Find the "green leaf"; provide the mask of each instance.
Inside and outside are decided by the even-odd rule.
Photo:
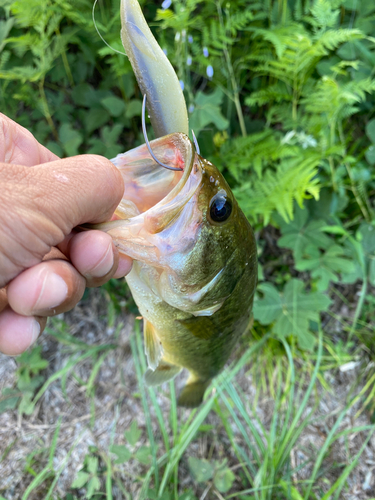
[[[142,103],[141,101],[137,99],[134,99],[127,103],[126,106],[125,116],[130,119],[134,117],[135,116],[141,116],[142,108]]]
[[[267,283],[258,285],[258,290],[264,294],[262,299],[255,298],[253,310],[254,314],[254,318],[259,321],[264,325],[270,324],[277,319],[280,314],[282,310],[282,302],[278,291],[270,284]]]
[[[4,44],[4,40],[7,38],[8,34],[12,27],[15,21],[15,17],[10,17],[9,19],[0,21],[0,53],[3,48],[6,42]]]
[[[367,255],[375,254],[375,225],[365,222],[360,225],[357,235],[358,236],[364,251]]]
[[[279,480],[279,484],[282,488],[286,496],[287,495],[288,495],[288,499],[291,500],[303,500],[303,498],[297,489],[291,484],[283,480]]]
[[[135,445],[139,440],[142,434],[140,430],[137,425],[137,423],[134,419],[129,429],[124,432],[125,437],[131,446],[135,446]]]
[[[300,209],[299,206],[296,210],[294,219],[289,223],[282,219],[280,216],[276,215],[275,218],[279,225],[283,235],[278,241],[278,246],[289,248],[293,250],[294,257],[297,263],[302,257],[305,249],[309,244],[323,249],[328,247],[333,242],[323,231],[327,224],[322,220],[313,220],[307,224],[308,216],[308,211],[305,209]]]
[[[34,392],[25,392],[22,397],[21,401],[18,408],[19,413],[22,414],[31,415],[34,410],[35,406],[35,405],[32,401],[33,395],[34,397]]]
[[[125,107],[125,104],[123,100],[115,96],[109,96],[101,100],[102,105],[107,109],[111,116],[117,117],[121,115],[124,111]]]
[[[83,140],[82,135],[78,131],[74,130],[70,123],[63,123],[59,130],[59,138],[63,146],[65,153],[69,156],[74,156],[78,154],[78,147],[82,144]]]
[[[102,131],[102,136],[103,140],[107,146],[110,146],[116,143],[123,129],[123,125],[121,124],[116,124],[112,127],[105,126]]]
[[[57,142],[53,141],[48,141],[45,145],[47,149],[48,149],[53,153],[60,158],[63,156],[63,150],[59,144]]]
[[[179,495],[178,500],[197,500],[197,497],[196,497],[191,489],[190,489],[186,491],[181,495]]]
[[[325,220],[329,219],[333,215],[335,215],[344,210],[348,203],[348,199],[346,193],[339,194],[335,192],[328,188],[322,188],[319,194],[319,200],[309,200],[306,204],[308,208],[311,219],[321,219]]]
[[[375,286],[375,259],[371,259],[370,261],[369,268],[369,281],[371,285],[371,286]]]
[[[94,494],[94,493],[100,489],[100,481],[98,477],[94,476],[95,477],[92,477],[88,483],[87,488],[87,493],[86,495],[89,500]]]
[[[150,464],[151,462],[151,452],[150,447],[146,446],[141,446],[135,453],[135,458],[140,462],[146,465]]]
[[[331,301],[327,296],[319,292],[305,292],[303,281],[296,279],[291,279],[285,286],[282,294],[277,297],[277,291],[270,284],[264,284],[260,285],[260,289],[264,294],[264,298],[255,300],[254,305],[254,318],[258,320],[263,324],[269,324],[275,320],[273,330],[279,337],[286,337],[293,334],[298,340],[300,347],[304,349],[312,349],[315,341],[314,337],[310,332],[310,321],[319,322],[319,313],[328,309]],[[268,309],[271,312],[267,314]]]
[[[276,334],[282,337],[293,335],[297,337],[299,345],[305,349],[312,349],[314,344],[314,338],[309,331],[309,320],[319,322],[319,313],[328,309],[331,301],[327,296],[319,292],[314,292],[306,293],[304,290],[304,284],[301,280],[295,279],[291,279],[286,285],[283,292],[283,308],[282,313],[277,319],[274,330]]]
[[[96,474],[98,467],[99,464],[98,457],[94,456],[88,456],[87,459],[87,470],[92,474]]]
[[[71,486],[71,488],[81,488],[86,484],[90,477],[90,474],[88,473],[83,471],[79,471],[76,478],[73,482]]]
[[[195,104],[195,108],[189,119],[191,129],[193,129],[196,135],[209,124],[213,123],[218,130],[224,130],[228,128],[229,124],[228,120],[222,115],[220,107],[224,96],[223,92],[217,87],[213,93],[209,94],[205,94],[200,91],[197,94]]]
[[[371,119],[366,125],[366,129],[365,127],[367,137],[368,137],[373,144],[375,144],[375,119]]]
[[[75,104],[80,106],[91,107],[97,105],[97,96],[95,90],[92,86],[87,83],[83,83],[74,87],[72,91],[72,98]]]
[[[95,130],[99,128],[110,120],[110,116],[107,110],[100,106],[100,107],[91,108],[85,115],[85,123],[87,131],[89,134]]]
[[[114,464],[121,464],[128,461],[131,458],[132,454],[130,450],[124,445],[112,445],[109,450],[113,453],[119,457],[115,460]]]
[[[205,482],[209,480],[213,477],[214,473],[214,466],[207,460],[203,459],[199,459],[195,457],[188,457],[188,463],[190,471],[194,479],[198,482]]]
[[[13,389],[9,388],[5,388],[2,393],[2,397],[0,401],[0,414],[3,413],[8,410],[12,410],[16,408],[17,405],[20,400],[20,391],[18,390]]]
[[[33,374],[37,374],[40,371],[46,368],[49,364],[47,360],[42,357],[42,346],[36,346],[29,350],[24,352],[24,353],[17,357],[17,362],[19,366],[17,372],[18,374],[22,373],[25,369]]]
[[[367,161],[370,165],[374,165],[375,163],[375,145],[372,144],[372,145],[368,147],[365,153],[365,156]]]
[[[317,287],[318,291],[323,291],[327,289],[330,282],[338,282],[339,278],[337,273],[343,273],[347,274],[353,272],[355,267],[353,262],[346,256],[344,248],[338,245],[331,245],[325,252],[321,252],[318,248],[314,246],[306,247],[305,251],[304,258],[296,263],[296,269],[300,271],[311,271],[312,278],[317,280]]]
[[[223,469],[216,472],[214,478],[214,484],[217,489],[222,493],[224,493],[228,491],[232,486],[235,479],[234,473],[227,467]]]

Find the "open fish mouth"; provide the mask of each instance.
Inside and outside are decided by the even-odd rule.
[[[121,172],[125,184],[123,202],[132,201],[140,213],[145,212],[161,202],[162,204],[170,202],[184,187],[193,169],[195,152],[189,139],[184,134],[176,133],[154,140],[150,144],[155,155],[161,162],[182,170],[168,170],[160,167],[151,157],[146,145],[142,145],[111,160]],[[124,218],[125,213],[121,213],[121,202],[116,214],[119,218]]]
[[[151,157],[146,144],[118,156],[112,160],[123,176],[125,187],[124,196],[115,213],[116,220],[99,225],[101,230],[108,232],[113,238],[118,250],[139,261],[168,268],[168,260],[173,252],[184,252],[193,245],[202,216],[198,208],[198,197],[202,180],[202,173],[198,156],[190,139],[184,133],[175,133],[155,140],[150,143],[155,156],[164,163],[182,170],[168,170],[159,166]]]

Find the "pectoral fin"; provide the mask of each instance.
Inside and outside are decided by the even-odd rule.
[[[144,319],[144,330],[145,348],[145,352],[147,359],[149,368],[154,371],[158,368],[159,362],[162,357],[163,353],[162,345],[157,335],[155,327],[151,324],[148,320]]]
[[[146,372],[144,376],[144,380],[147,386],[154,387],[152,386],[157,386],[163,383],[173,379],[182,369],[181,367],[174,365],[168,363],[164,361],[160,361],[158,367],[154,370],[149,368]]]
[[[207,340],[211,339],[213,335],[218,333],[217,330],[217,325],[215,325],[211,316],[204,316],[200,317],[194,317],[181,320],[178,321],[193,334],[196,338]]]

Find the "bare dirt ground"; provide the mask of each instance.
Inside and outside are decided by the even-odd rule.
[[[109,352],[96,377],[94,398],[87,397],[85,383],[91,374],[92,362],[88,360],[80,362],[66,380],[65,392],[62,391],[61,380],[53,381],[31,415],[22,417],[16,410],[0,414],[0,494],[8,500],[21,499],[32,479],[31,469],[36,473],[45,466],[58,420],[62,419],[53,465],[55,470],[63,469],[57,484],[55,498],[64,498],[92,445],[107,455],[110,444],[125,444],[124,433],[134,419],[142,431],[141,444],[146,444],[146,425],[130,345],[130,337],[133,333],[134,315],[123,315],[117,318],[115,325],[109,328],[106,321],[107,306],[102,293],[96,290],[90,292],[88,299],[80,303],[73,312],[64,315],[64,320],[69,328],[69,333],[89,344],[96,345],[116,341],[117,347]],[[291,477],[296,484],[311,477],[312,465],[308,458],[315,457],[323,445],[338,416],[348,402],[363,386],[356,384],[354,394],[352,388],[358,376],[358,367],[344,371],[327,371],[325,376],[332,389],[331,393],[318,387],[319,398],[314,420],[304,431],[291,455],[291,467],[300,466],[299,471]],[[187,467],[187,456],[192,455],[201,458],[226,459],[237,475],[238,463],[224,428],[216,413],[210,412],[206,423],[212,425],[211,430],[199,434],[190,445],[180,465],[179,480],[181,489],[192,486],[199,498],[217,498],[213,491],[202,485],[195,485]],[[358,464],[351,473],[340,498],[347,500],[363,500],[375,497],[375,435],[368,443]],[[323,490],[327,490],[348,463],[353,459],[367,436],[367,432],[359,432],[340,437],[330,449],[321,469],[320,482]],[[50,362],[45,374],[46,379],[65,366],[71,356],[64,345],[49,335],[45,335],[38,341],[43,347],[43,356]],[[148,468],[133,459],[118,467],[116,474],[127,492],[136,498],[142,484],[139,478]],[[0,389],[14,386],[16,363],[14,359],[0,355]],[[355,419],[356,412],[361,408],[360,401],[350,409],[340,425],[338,431],[370,424],[370,416],[363,412]],[[236,381],[246,396],[246,404],[249,408],[257,391],[249,372],[244,370],[238,374]],[[255,410],[264,425],[269,425],[274,403],[268,394],[258,396]],[[160,404],[167,416],[170,404],[168,386],[157,392]],[[43,499],[49,484],[47,480],[47,485],[34,490],[28,498],[32,500]],[[126,498],[115,485],[112,498],[119,499]],[[178,409],[179,418],[185,420],[189,410]],[[154,425],[156,442],[161,441],[155,417]],[[243,444],[238,429],[233,425],[239,444]],[[240,482],[235,482],[232,492],[238,491]],[[82,491],[75,490],[76,497],[84,498]],[[113,337],[118,326],[118,339]]]

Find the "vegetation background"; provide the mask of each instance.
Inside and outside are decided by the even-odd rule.
[[[74,312],[53,319],[38,346],[16,359],[0,357],[0,498],[5,499],[172,499],[313,500],[375,498],[374,380],[375,233],[374,218],[375,180],[375,3],[367,0],[166,0],[141,2],[146,18],[174,66],[184,89],[190,120],[203,154],[222,170],[256,232],[259,252],[259,283],[251,332],[244,337],[227,370],[214,381],[202,407],[191,412],[176,407],[174,383],[157,390],[146,389],[141,381],[145,365],[137,311],[125,283],[112,281],[100,290],[89,290]],[[96,31],[92,17],[92,0],[0,0],[0,110],[27,128],[59,157],[93,152],[110,158],[143,142],[140,123],[141,97],[120,41],[119,0],[98,0],[95,10]]]

